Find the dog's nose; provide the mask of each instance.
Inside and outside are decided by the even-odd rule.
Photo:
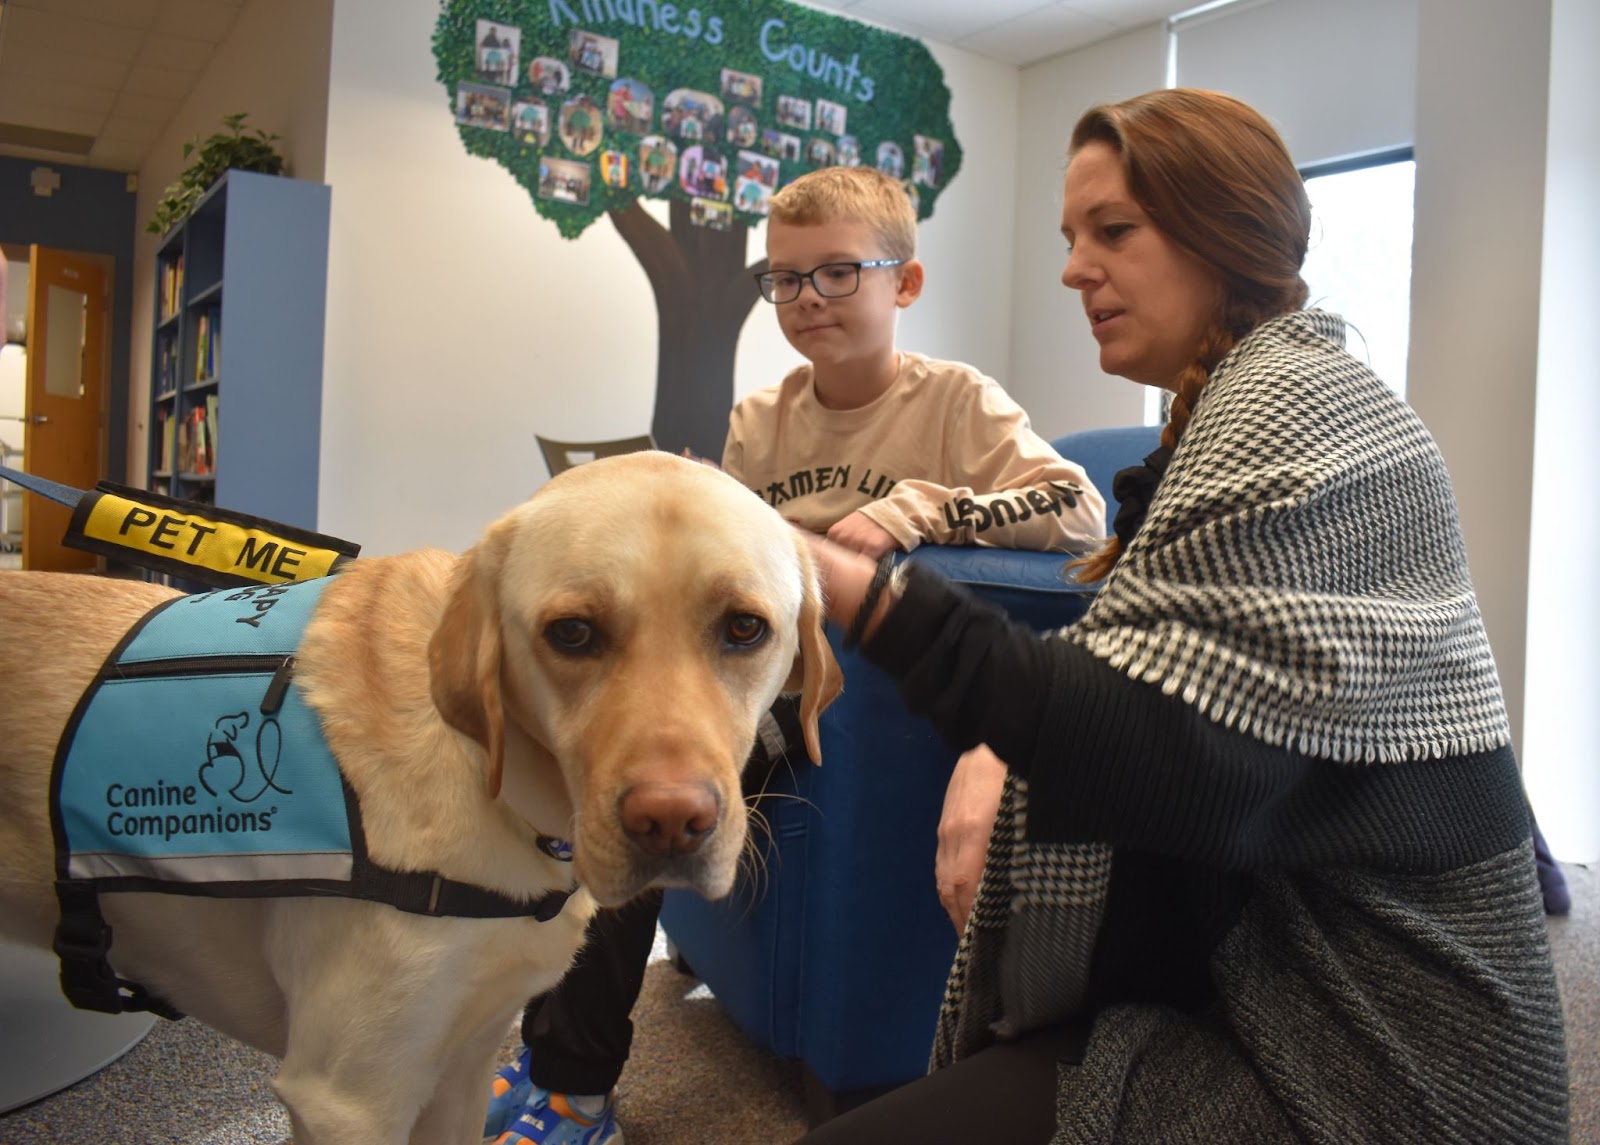
[[[718,821],[718,801],[712,789],[705,784],[663,783],[642,783],[629,789],[622,798],[620,812],[622,828],[636,844],[649,853],[663,857],[694,853],[714,831]]]

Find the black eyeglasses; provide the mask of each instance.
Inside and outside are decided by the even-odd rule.
[[[820,265],[807,272],[784,271],[769,271],[754,276],[763,298],[769,303],[782,304],[794,301],[799,297],[804,283],[809,280],[818,295],[825,298],[837,298],[850,296],[858,290],[861,269],[901,266],[906,259],[878,259],[854,262],[837,262]]]

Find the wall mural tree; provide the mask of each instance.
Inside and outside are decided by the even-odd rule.
[[[827,165],[875,165],[902,180],[924,219],[959,168],[962,154],[949,118],[950,94],[938,65],[920,41],[781,0],[735,0],[689,7],[655,0],[444,0],[434,36],[434,55],[466,150],[503,166],[529,192],[535,209],[571,240],[606,215],[647,272],[659,312],[658,372],[652,432],[661,448],[719,457],[732,394],[737,337],[757,294],[746,259],[748,227],[762,220],[770,193],[808,170]],[[643,197],[668,201],[669,225],[664,226],[638,202]]]

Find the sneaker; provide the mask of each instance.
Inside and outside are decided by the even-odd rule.
[[[533,1084],[516,1120],[495,1140],[494,1145],[623,1145],[622,1133],[615,1119],[611,1095],[582,1096],[553,1093]]]
[[[527,1102],[534,1087],[529,1077],[530,1050],[524,1046],[516,1062],[500,1070],[491,1081],[491,1092],[483,1135],[486,1139],[496,1137],[508,1130]]]

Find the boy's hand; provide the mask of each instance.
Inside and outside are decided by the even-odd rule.
[[[830,541],[876,559],[900,547],[892,535],[863,512],[858,510],[833,525],[826,534]]]
[[[721,469],[720,465],[711,459],[694,454],[687,446],[681,453],[680,456],[715,469]]]

